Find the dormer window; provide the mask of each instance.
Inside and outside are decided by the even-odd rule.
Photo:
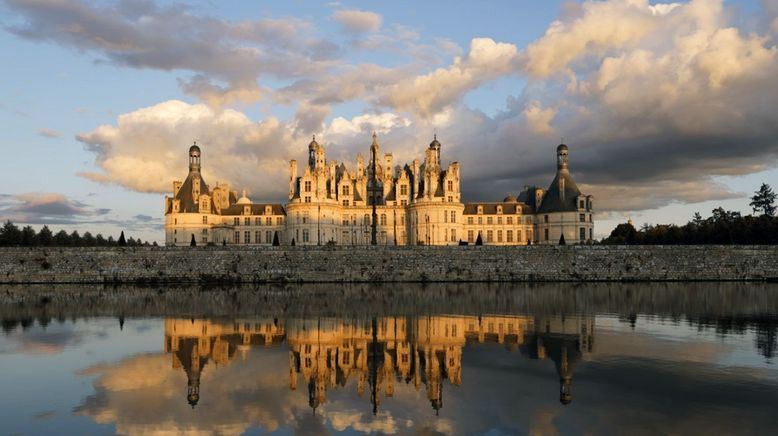
[[[502,206],[497,206],[497,212],[498,214],[502,214],[503,211]]]
[[[480,204],[477,208],[477,213],[479,214],[483,214],[483,206],[480,206]]]
[[[342,194],[346,196],[350,195],[350,190],[348,185],[344,185],[342,188]]]

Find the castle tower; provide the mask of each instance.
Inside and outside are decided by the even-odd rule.
[[[201,168],[201,149],[197,146],[195,142],[189,149],[189,172],[192,173],[196,172],[199,173]]]

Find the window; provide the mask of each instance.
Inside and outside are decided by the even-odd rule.
[[[544,222],[547,223],[549,222],[549,215],[544,215]]]
[[[468,217],[467,220],[467,224],[472,225],[474,222],[473,217]]]
[[[202,223],[204,224],[208,224],[208,218],[207,216],[203,216],[202,219]]]
[[[363,219],[363,225],[369,225],[370,223],[370,219],[368,214],[364,214]]]
[[[400,201],[401,206],[407,206],[407,200],[404,199]]]
[[[589,231],[589,238],[590,240],[593,239],[593,229],[590,228]]]
[[[456,242],[457,240],[456,233],[456,229],[452,228],[451,230],[450,237],[451,235],[450,241],[452,242]]]
[[[244,234],[244,243],[246,244],[250,244],[251,240],[250,238],[251,232],[249,231],[245,231]]]
[[[307,192],[311,192],[312,184],[312,182],[310,181],[305,181],[304,184],[304,191]]]
[[[246,226],[250,226],[251,224],[251,218],[247,217],[244,219],[244,223]]]
[[[482,217],[479,216],[478,219],[478,224],[481,225],[482,223]]]
[[[449,191],[453,191],[453,181],[449,180],[447,183],[447,190]]]
[[[451,223],[456,223],[456,211],[451,211],[450,214],[451,218],[450,219]]]
[[[506,219],[506,221],[508,225],[512,225],[513,223],[512,217],[510,216],[509,215]]]
[[[350,352],[348,351],[343,351],[342,357],[342,361],[344,365],[350,365]]]
[[[345,206],[349,206],[349,201],[350,200],[346,199],[342,201],[342,205]]]
[[[267,225],[271,225],[272,223],[272,217],[266,217],[266,223]]]
[[[581,227],[579,231],[579,239],[582,241],[586,240],[586,229],[582,227]]]
[[[498,230],[497,233],[497,242],[502,242],[503,233],[502,230]]]
[[[580,200],[579,203],[579,208],[583,209],[585,208],[585,204],[584,200]]]
[[[544,229],[544,240],[547,241],[549,240],[549,229]]]
[[[255,234],[255,243],[259,244],[260,242],[261,244],[261,231],[256,231]]]
[[[380,219],[380,225],[384,226],[387,225],[387,219],[386,214],[381,214]]]
[[[497,212],[498,214],[502,214],[503,211],[502,206],[497,206]]]
[[[240,219],[237,217],[235,217],[233,221],[233,223],[235,226],[239,226],[240,222]]]
[[[516,240],[517,242],[521,242],[522,240],[522,232],[521,230],[517,230],[517,235]],[[531,238],[529,231],[527,237],[528,239]]]
[[[474,242],[474,231],[472,230],[468,230],[467,237],[469,242]]]
[[[283,223],[283,217],[276,217],[276,224],[278,225],[282,225]]]
[[[584,222],[586,221],[586,217],[585,214],[579,214],[579,222]]]
[[[350,195],[350,187],[348,185],[344,185],[342,188],[342,194],[345,195]]]
[[[308,243],[309,241],[309,233],[308,229],[303,229],[303,241],[304,243]]]
[[[448,221],[448,215],[447,211],[443,211],[444,223],[447,223]]]
[[[208,233],[208,229],[202,229],[202,233],[203,235],[207,235]]]
[[[511,230],[507,230],[506,233],[506,242],[511,243],[513,242],[513,231]]]
[[[304,224],[308,222],[308,212],[304,212],[303,215],[302,221]]]
[[[497,217],[497,224],[500,225],[502,224],[502,217]]]
[[[240,232],[238,231],[237,230],[234,234],[234,242],[235,244],[239,244],[240,242]]]
[[[305,196],[304,201],[306,203],[311,203],[311,197],[309,196]]]
[[[489,225],[493,224],[493,219],[490,215],[488,218],[487,216],[487,224]]]
[[[208,240],[207,236],[203,236],[202,238],[202,242],[203,244],[207,244]]]
[[[400,195],[408,195],[408,186],[404,184],[400,186]]]
[[[493,240],[493,232],[492,230],[488,230],[487,233],[487,242],[491,243]]]
[[[257,217],[256,219],[255,217],[255,224],[256,226],[260,226],[262,223],[262,219],[261,217]]]
[[[453,198],[452,196],[448,196],[447,200],[449,203],[453,202]]]

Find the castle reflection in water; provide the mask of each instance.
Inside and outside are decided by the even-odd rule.
[[[463,384],[462,363],[463,350],[470,343],[498,343],[531,359],[549,359],[554,363],[560,382],[560,401],[565,405],[572,401],[572,380],[574,365],[593,350],[594,316],[430,316],[410,317],[402,316],[354,320],[330,318],[281,320],[273,318],[242,319],[226,322],[215,320],[169,319],[165,320],[165,352],[171,354],[173,368],[181,368],[188,374],[187,401],[194,408],[200,398],[200,376],[206,365],[224,366],[241,354],[245,358],[251,347],[286,344],[289,348],[289,388],[296,391],[302,383],[307,390],[309,406],[314,409],[326,402],[328,390],[344,388],[350,379],[355,380],[358,394],[362,396],[368,391],[374,414],[378,410],[382,397],[393,397],[396,383],[412,384],[417,390],[424,389],[432,407],[437,413],[443,406],[444,380],[455,386]]]

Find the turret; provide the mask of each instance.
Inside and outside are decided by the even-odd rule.
[[[568,150],[569,152],[568,146],[564,144],[560,144],[557,148],[557,167],[558,171],[568,171]]]
[[[197,146],[195,142],[189,149],[189,173],[196,172],[200,173],[201,163],[201,149]]]

